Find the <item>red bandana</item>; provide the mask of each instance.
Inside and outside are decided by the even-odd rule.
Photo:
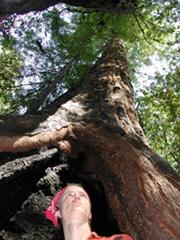
[[[58,212],[57,206],[60,199],[62,195],[66,188],[66,187],[64,188],[58,192],[51,202],[51,203],[48,207],[45,212],[46,217],[53,222],[53,223],[56,227],[60,225],[59,224],[57,220],[57,210]]]

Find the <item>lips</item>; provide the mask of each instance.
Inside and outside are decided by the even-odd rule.
[[[79,200],[75,200],[71,202],[73,205],[81,205],[82,206],[83,205]]]
[[[76,200],[72,201],[69,205],[71,208],[72,209],[77,207],[86,208],[86,205],[80,201],[79,200]]]

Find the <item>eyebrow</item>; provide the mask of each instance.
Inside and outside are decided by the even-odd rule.
[[[65,190],[63,194],[62,195],[62,196],[59,201],[58,204],[60,206],[61,201],[64,196],[65,194],[66,196],[66,193],[74,192],[74,190],[67,190],[69,189]],[[85,190],[80,190],[77,192],[85,193],[85,194],[89,200],[90,204],[91,208],[92,207],[90,198],[88,194]]]
[[[80,191],[72,190],[68,190],[64,192],[63,195],[67,194],[65,193],[70,193],[74,192],[83,193],[89,197],[87,193],[85,191],[79,190]]]

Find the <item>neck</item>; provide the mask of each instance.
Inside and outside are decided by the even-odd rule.
[[[69,223],[67,224],[63,223],[63,228],[65,240],[88,240],[89,235],[90,237],[91,230],[89,224],[89,223],[78,224],[74,224],[73,222],[73,224]]]

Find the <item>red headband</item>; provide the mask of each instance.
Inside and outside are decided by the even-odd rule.
[[[58,208],[57,210],[58,203],[62,195],[66,188],[66,187],[64,188],[58,192],[51,202],[51,203],[48,207],[45,212],[46,218],[47,218],[53,222],[53,223],[56,227],[60,225],[59,224],[57,218],[57,214]]]
[[[64,192],[69,185],[67,185],[67,186],[62,189],[63,190],[58,191],[56,195],[51,202],[51,203],[48,207],[45,212],[46,218],[47,218],[53,222],[54,226],[58,227],[59,226],[58,217],[57,218],[58,214],[57,215],[58,211],[58,203]],[[91,203],[90,199],[89,199],[90,203]],[[86,191],[84,190],[86,193],[87,193]],[[89,197],[89,195],[87,194],[88,196]],[[76,185],[75,183],[74,185]]]

